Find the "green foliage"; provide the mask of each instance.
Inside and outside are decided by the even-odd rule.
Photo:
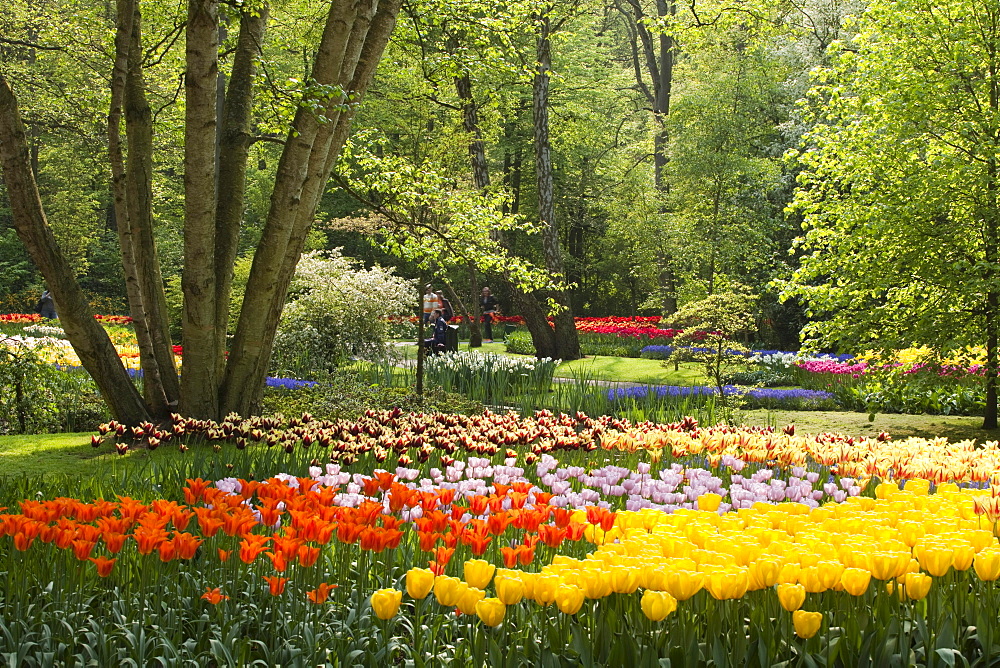
[[[504,343],[507,352],[512,354],[531,355],[535,355],[535,349],[529,332],[522,330],[516,330],[506,336]]]
[[[397,387],[368,382],[353,370],[342,370],[326,376],[314,386],[294,389],[266,388],[263,400],[263,412],[294,416],[309,413],[320,419],[358,419],[368,410],[392,409],[398,407],[405,411],[436,411],[471,415],[482,412],[483,404],[459,394],[448,392],[436,387],[426,388],[422,398],[417,396],[410,387]]]
[[[510,401],[525,401],[533,398],[537,406],[537,400],[547,394],[556,368],[560,361],[548,359],[518,358],[492,353],[481,353],[473,351],[463,351],[430,357],[426,362],[426,373],[428,381],[449,392],[460,392],[474,400],[493,405],[504,405]]]
[[[896,413],[942,415],[983,415],[986,402],[985,392],[980,376],[952,370],[942,370],[940,366],[930,365],[914,369],[893,365],[877,366],[871,364],[864,373],[855,377],[849,374],[831,374],[799,371],[796,381],[805,388],[822,390],[833,393],[839,406],[844,409],[869,413]]]
[[[109,418],[109,413],[89,376],[80,369],[64,370],[47,363],[33,346],[0,335],[0,409],[0,434],[17,434],[92,430]]]
[[[693,361],[701,363],[718,392],[719,402],[726,406],[728,399],[723,390],[726,376],[736,371],[746,370],[749,349],[737,341],[737,337],[748,334],[755,325],[754,311],[757,299],[745,292],[728,292],[711,295],[702,300],[687,304],[672,317],[671,325],[685,330],[674,338],[674,352],[664,365],[673,365],[682,361]]]
[[[1000,105],[1000,56],[995,47],[1000,35],[1000,6],[973,0],[879,2],[872,2],[857,21],[858,34],[852,44],[840,44],[831,67],[818,72],[802,113],[813,126],[800,150],[791,155],[802,168],[794,208],[803,217],[802,262],[784,294],[805,301],[813,320],[802,331],[807,338],[827,344],[839,342],[858,350],[904,348],[917,340],[945,351],[984,341],[988,294],[1000,290],[997,182],[997,157],[1000,147],[996,126]]]

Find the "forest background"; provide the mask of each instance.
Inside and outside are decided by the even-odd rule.
[[[666,315],[714,294],[751,293],[756,307],[755,344],[794,349],[803,330],[826,347],[900,347],[927,342],[942,350],[986,343],[988,405],[995,405],[998,219],[997,148],[1000,143],[996,3],[708,2],[411,2],[378,6],[392,32],[373,80],[354,91],[318,84],[315,67],[335,11],[299,3],[86,4],[62,1],[13,4],[0,27],[0,72],[18,98],[29,162],[55,240],[97,312],[125,313],[115,152],[116,76],[124,83],[126,127],[133,92],[141,90],[150,120],[149,218],[173,326],[184,320],[186,356],[206,371],[194,404],[214,403],[222,365],[220,337],[235,322],[238,299],[211,322],[218,331],[196,344],[195,288],[182,282],[182,270],[194,275],[197,215],[192,164],[224,177],[228,136],[219,131],[214,172],[192,117],[224,125],[234,82],[251,82],[246,125],[240,137],[246,189],[235,202],[212,202],[220,219],[228,206],[240,225],[230,250],[236,270],[219,274],[240,290],[274,210],[283,157],[300,139],[300,119],[354,116],[350,139],[331,153],[332,180],[320,192],[304,250],[339,249],[367,265],[394,265],[403,276],[443,282],[471,303],[480,285],[491,284],[507,311],[530,316],[562,303],[555,320],[571,315]],[[0,311],[29,311],[44,283],[15,232],[13,207],[0,208]],[[218,49],[205,56],[193,35],[218,37]],[[572,342],[561,340],[550,345],[559,357],[573,358]],[[242,55],[253,66],[237,73]],[[214,13],[202,26],[202,5]]]

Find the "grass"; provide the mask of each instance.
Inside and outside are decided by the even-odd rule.
[[[67,433],[65,434],[51,434],[0,436],[0,473],[7,475],[51,475],[68,474],[83,477],[99,466],[100,460],[110,456],[106,454],[102,455],[89,446],[90,433]]]
[[[809,433],[838,432],[852,436],[875,436],[884,431],[888,432],[895,441],[911,437],[929,438],[944,437],[951,441],[974,440],[981,442],[1000,440],[1000,430],[982,430],[982,417],[896,414],[877,414],[874,421],[869,421],[867,413],[831,411],[781,411],[754,410],[740,412],[734,422],[752,425],[771,425],[779,428],[789,424],[795,424],[798,433]]]

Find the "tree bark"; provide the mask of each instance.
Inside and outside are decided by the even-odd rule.
[[[182,394],[182,412],[193,417],[216,419],[220,418],[218,399],[216,301],[215,218],[217,198],[215,153],[217,124],[218,33],[219,25],[217,0],[189,0],[186,36],[184,183],[185,187],[184,252],[185,262],[182,280],[184,299],[182,331],[183,355]]]
[[[102,396],[116,419],[129,424],[135,424],[149,417],[142,398],[130,378],[105,330],[96,320],[68,262],[62,254],[47,222],[34,177],[26,134],[14,94],[5,78],[0,75],[0,165],[10,204],[15,230],[42,274],[59,308],[60,322],[83,366],[94,379]]]
[[[143,320],[149,340],[145,351],[140,347],[140,355],[148,358],[140,362],[144,372],[144,387],[151,386],[147,394],[147,402],[154,417],[163,419],[178,406],[180,387],[172,347],[164,288],[153,228],[153,141],[152,112],[145,93],[141,31],[141,16],[136,2],[134,10],[128,56],[128,72],[125,84],[125,119],[128,153],[125,171],[127,219],[140,299],[135,305]]]
[[[115,58],[113,67],[111,87],[111,100],[108,118],[108,141],[114,216],[121,253],[126,292],[140,353],[140,367],[143,371],[145,400],[148,407],[166,404],[155,361],[155,355],[142,304],[142,294],[136,266],[131,225],[129,219],[128,194],[121,128],[125,93],[129,71],[129,54],[132,41],[134,16],[137,10],[135,0],[117,0],[117,24],[115,42]]]
[[[548,127],[548,98],[551,64],[550,22],[547,14],[539,18],[540,31],[536,44],[536,56],[537,66],[533,89],[533,108],[537,194],[540,221],[543,227],[542,242],[545,264],[554,282],[563,283],[565,278],[554,208],[554,189]],[[560,285],[554,292],[553,296],[559,308],[554,317],[556,357],[563,360],[572,360],[581,358],[578,338],[571,303],[566,288]]]
[[[347,107],[340,96],[330,99],[322,112],[327,120],[323,122],[301,107],[287,138],[280,162],[270,209],[253,265],[228,362],[222,394],[222,405],[225,411],[246,414],[259,404],[275,335],[289,285],[332,168],[349,134],[351,120],[374,74],[399,10],[399,0],[367,0],[352,6],[342,3],[335,4],[329,15],[311,77],[320,85],[339,85],[354,96]]]
[[[226,340],[229,325],[233,270],[237,252],[245,201],[247,160],[251,143],[251,115],[254,97],[254,78],[256,74],[256,62],[261,53],[268,17],[268,8],[265,4],[255,11],[241,11],[240,30],[228,90],[226,95],[219,135],[218,204],[216,211],[216,345],[215,356],[221,378],[224,371]]]

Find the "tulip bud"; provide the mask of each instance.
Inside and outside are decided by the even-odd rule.
[[[466,582],[471,586],[480,589],[485,589],[489,584],[493,577],[495,570],[495,566],[484,560],[478,559],[473,560],[467,560],[464,564],[464,577]]]
[[[640,602],[642,610],[646,617],[655,622],[661,621],[677,609],[677,600],[668,593],[646,590],[643,594]]]
[[[378,617],[383,620],[388,620],[396,615],[400,606],[402,595],[401,591],[394,589],[382,589],[375,592],[371,598],[371,604],[373,609]]]
[[[498,599],[506,605],[514,605],[520,602],[525,594],[525,586],[522,580],[518,577],[502,577],[498,574],[494,582],[494,586]]]
[[[819,630],[822,624],[823,615],[818,612],[809,612],[801,610],[797,610],[792,613],[792,620],[796,635],[804,639],[812,638]]]
[[[430,592],[434,585],[435,579],[433,572],[428,569],[416,568],[411,568],[406,575],[406,589],[409,596],[415,599],[424,599]]]
[[[485,592],[478,588],[467,586],[462,592],[457,601],[457,605],[463,614],[470,615],[476,614],[476,605],[483,600],[485,596]]]
[[[476,603],[476,613],[482,622],[488,626],[494,627],[499,625],[503,620],[505,615],[506,605],[498,598],[484,598]]]
[[[780,603],[785,610],[789,612],[793,612],[801,607],[805,601],[806,595],[806,591],[804,586],[800,584],[779,584],[777,587],[777,594]]]

